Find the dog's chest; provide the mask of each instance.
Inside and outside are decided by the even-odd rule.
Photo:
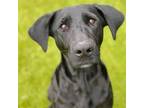
[[[108,83],[107,85],[105,79],[99,76],[100,75],[96,75],[92,77],[90,78],[92,79],[88,79],[88,75],[87,77],[86,73],[81,73],[79,78],[74,82],[70,81],[68,78],[63,75],[61,75],[60,81],[59,96],[60,94],[59,98],[65,103],[68,103],[72,105],[77,106],[79,108],[87,108],[91,107],[89,105],[97,106],[99,102],[100,103],[103,103],[106,99],[108,95]]]

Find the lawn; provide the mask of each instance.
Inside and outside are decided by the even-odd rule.
[[[51,79],[51,78],[56,67],[59,64],[60,60],[60,54],[55,44],[55,41],[51,38],[49,38],[48,45],[48,50],[45,54],[38,44],[31,40],[31,39],[28,35],[27,31],[32,24],[37,18],[46,13],[68,6],[76,5],[78,4],[93,3],[108,4],[113,6],[119,10],[123,12],[124,16],[126,13],[126,4],[125,0],[27,0],[29,1],[23,0],[19,0],[18,7],[19,12],[18,19],[18,55],[19,62],[18,63],[18,92],[19,90],[18,97],[18,107],[21,108],[47,108],[50,103],[48,102],[47,97],[47,92]],[[125,108],[126,106],[126,32],[125,34],[126,28],[126,22],[124,22],[122,26],[120,28],[117,33],[117,37],[116,41],[113,41],[111,33],[108,27],[104,27],[104,40],[101,49],[101,59],[103,60],[107,67],[112,84],[114,93],[114,107],[112,108]]]

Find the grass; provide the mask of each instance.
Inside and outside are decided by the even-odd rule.
[[[48,52],[44,53],[38,44],[31,40],[28,35],[27,32],[28,29],[36,19],[45,13],[51,12],[58,9],[68,6],[87,3],[92,3],[109,4],[122,11],[125,16],[126,8],[125,0],[115,0],[117,1],[111,0],[28,0],[30,1],[23,0],[19,0],[19,5],[18,10],[19,8],[18,26],[18,30],[19,34],[18,39],[18,51],[19,49],[18,58],[19,60],[18,65],[19,69],[18,70],[18,89],[19,93],[18,98],[18,107],[21,108],[47,108],[50,103],[48,102],[47,97],[47,92],[49,84],[50,84],[51,78],[56,67],[59,64],[60,60],[60,54],[57,48],[53,39],[49,37],[48,46]],[[115,42],[114,40],[113,42],[111,33],[108,27],[105,27],[104,32],[104,40],[101,49],[101,57],[104,62],[106,65],[110,76],[113,88],[114,94],[114,107],[112,108],[125,108],[126,106],[126,40],[125,33],[126,23],[124,22],[120,29],[119,29],[117,33],[117,38]]]

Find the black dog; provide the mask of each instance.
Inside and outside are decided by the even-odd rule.
[[[45,52],[47,50],[47,46],[48,36],[51,35],[55,39],[57,46],[61,52],[61,57],[62,59],[60,64],[57,68],[52,80],[52,83],[49,89],[49,98],[52,103],[51,108],[112,108],[113,104],[113,96],[111,84],[107,72],[105,65],[101,62],[100,57],[100,47],[103,40],[103,30],[104,26],[108,25],[112,33],[113,39],[116,39],[116,32],[122,23],[124,19],[123,15],[119,11],[115,9],[110,6],[104,5],[80,5],[78,6],[65,8],[57,11],[53,13],[45,15],[38,19],[30,29],[29,34],[33,40],[35,40],[42,48]]]

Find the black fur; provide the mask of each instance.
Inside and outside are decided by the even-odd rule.
[[[59,10],[50,14],[45,15],[38,19],[30,29],[29,34],[33,40],[35,40],[42,48],[45,52],[47,49],[47,44],[48,36],[51,35],[55,39],[57,46],[61,52],[61,63],[57,68],[53,77],[51,85],[49,88],[49,99],[52,103],[51,108],[112,108],[113,104],[113,96],[111,84],[108,75],[107,70],[105,66],[102,62],[100,58],[100,47],[103,40],[103,28],[108,25],[112,33],[113,39],[116,39],[116,32],[122,23],[124,19],[123,15],[117,10],[110,6],[104,5],[78,5],[80,6],[69,7]]]

